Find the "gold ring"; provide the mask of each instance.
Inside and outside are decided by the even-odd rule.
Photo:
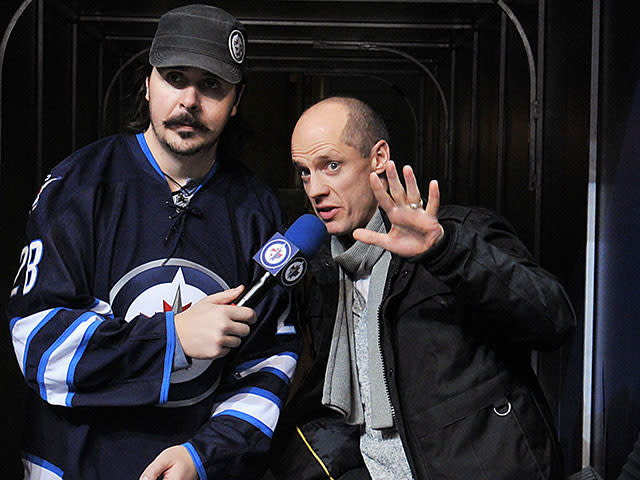
[[[411,203],[410,202],[409,207],[413,209],[422,208],[423,204],[421,199],[419,203]]]

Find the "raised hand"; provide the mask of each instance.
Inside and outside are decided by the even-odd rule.
[[[375,172],[370,175],[370,184],[377,201],[386,213],[392,225],[388,233],[379,233],[360,228],[353,232],[354,239],[370,244],[378,245],[391,252],[404,257],[412,257],[425,252],[439,241],[444,236],[444,231],[438,220],[437,214],[440,202],[440,197],[437,180],[432,180],[429,185],[428,201],[425,209],[423,206],[416,178],[410,166],[403,166],[403,174],[406,186],[406,192],[399,178],[394,162],[389,160],[385,167],[385,171],[388,184],[388,193],[383,182]]]
[[[185,354],[190,357],[200,359],[213,359],[225,356],[231,349],[239,346],[243,338],[250,334],[250,325],[256,322],[256,312],[250,308],[237,306],[229,304],[244,290],[243,285],[233,289],[227,290],[205,297],[188,309],[175,316],[175,326],[177,334]]]

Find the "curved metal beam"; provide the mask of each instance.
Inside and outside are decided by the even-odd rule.
[[[341,76],[362,77],[374,79],[384,84],[398,94],[402,98],[410,112],[413,121],[415,133],[416,143],[418,138],[418,121],[415,109],[411,102],[403,90],[399,86],[387,79],[376,74],[342,71],[337,71],[333,69],[324,71],[322,73],[314,72],[324,76]],[[418,159],[418,150],[416,144],[416,162]]]
[[[522,25],[510,7],[505,4],[503,0],[495,0],[496,5],[504,12],[514,26],[523,44],[527,57],[529,69],[530,87],[529,135],[529,190],[535,190],[538,182],[538,176],[536,156],[536,132],[537,128],[536,121],[540,114],[540,105],[537,96],[537,83],[536,66],[531,45]]]
[[[431,70],[417,59],[406,52],[387,47],[382,47],[373,43],[364,43],[360,48],[367,50],[382,51],[394,54],[403,57],[416,65],[431,79],[436,88],[442,103],[445,129],[444,155],[445,171],[446,180],[452,179],[451,165],[450,160],[452,126],[450,122],[449,108],[447,103],[447,99],[441,86],[437,79]]]
[[[448,127],[448,120],[449,114],[446,97],[440,84],[430,69],[414,57],[405,52],[373,43],[364,43],[360,44],[360,48],[366,50],[383,51],[395,54],[404,58],[410,61],[419,67],[433,82],[437,89],[439,95],[442,101],[445,123]]]
[[[22,4],[18,8],[12,17],[3,35],[2,40],[0,43],[0,179],[1,181],[2,169],[2,96],[4,59],[9,40],[15,26],[27,8],[32,2],[32,0],[24,0]]]
[[[101,133],[104,134],[105,130],[106,118],[106,114],[111,92],[118,78],[124,70],[141,56],[149,52],[150,48],[145,48],[132,56],[122,65],[118,69],[114,74],[106,90],[104,98],[102,103],[101,122]]]
[[[403,57],[416,65],[431,79],[435,86],[442,103],[443,112],[445,127],[445,153],[444,157],[445,165],[448,165],[449,161],[451,130],[451,126],[449,122],[449,110],[446,97],[442,88],[436,77],[430,69],[417,59],[409,54],[403,51],[381,46],[375,43],[367,42],[357,43],[353,45],[335,44],[332,42],[314,42],[314,48],[337,49],[354,49],[354,48],[371,51],[378,51],[391,53]]]

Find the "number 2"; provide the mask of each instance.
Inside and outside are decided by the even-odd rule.
[[[23,295],[27,294],[35,287],[38,277],[38,265],[42,259],[43,251],[43,245],[41,239],[36,239],[26,246],[23,249],[20,256],[20,265],[13,284],[15,285],[19,277],[23,270],[25,271],[24,284],[22,290]],[[11,296],[17,295],[20,286],[14,286]]]

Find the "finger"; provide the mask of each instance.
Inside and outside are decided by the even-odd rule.
[[[353,237],[356,241],[360,241],[367,244],[376,245],[381,247],[386,250],[390,250],[390,240],[388,235],[373,231],[362,228],[359,228],[353,231]]]
[[[140,476],[140,480],[155,480],[161,476],[171,465],[168,461],[168,459],[162,451],[144,471]]]
[[[388,161],[385,167],[385,170],[389,186],[389,190],[393,199],[397,205],[402,206],[407,204],[407,196],[405,190],[400,181],[395,165],[393,161]]]
[[[425,210],[429,215],[437,218],[439,208],[440,204],[440,196],[438,184],[437,180],[432,180],[429,184],[429,193],[427,205]]]
[[[233,306],[229,311],[229,315],[231,319],[235,322],[241,322],[245,324],[251,325],[257,322],[257,317],[256,312],[252,308],[243,306]]]
[[[228,335],[221,338],[220,342],[220,346],[221,350],[224,349],[231,349],[239,347],[241,345],[242,339],[239,337],[231,335]]]
[[[224,329],[224,333],[230,336],[241,337],[246,337],[251,331],[251,329],[247,323],[237,321],[229,322],[229,325]]]
[[[406,191],[408,202],[412,204],[421,204],[421,197],[419,189],[417,184],[417,180],[411,166],[405,165],[403,168],[403,174],[405,182],[406,187]]]
[[[389,214],[396,205],[392,198],[388,194],[381,180],[376,173],[370,173],[370,185],[372,189],[374,195],[380,206]]]
[[[209,301],[216,304],[228,304],[235,300],[244,290],[244,286],[242,285],[237,286],[237,287],[219,292],[208,296]]]

